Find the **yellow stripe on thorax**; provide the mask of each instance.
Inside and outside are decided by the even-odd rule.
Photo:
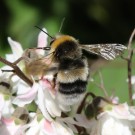
[[[62,36],[61,36],[57,38],[56,39],[52,44],[51,46],[51,50],[55,50],[60,44],[66,41],[75,41],[75,40],[72,36],[64,35]]]

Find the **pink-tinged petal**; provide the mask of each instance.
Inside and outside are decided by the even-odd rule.
[[[42,81],[40,81],[40,84],[46,89],[47,88],[48,89],[52,89],[52,87],[50,81],[49,81],[46,79],[42,79]]]
[[[114,106],[113,110],[119,115],[124,116],[124,117],[129,115],[128,106],[125,104],[120,104],[115,106]]]
[[[47,45],[47,37],[48,39],[47,33],[46,35],[43,31],[47,32],[48,31],[44,28],[41,30],[44,30],[40,32],[38,36],[38,47],[46,47]]]
[[[48,39],[47,33],[46,35],[43,31],[47,32],[48,31],[44,28],[41,30],[44,30],[40,32],[38,36],[38,43],[37,47],[46,47],[47,45],[47,37]],[[44,50],[37,50],[38,53],[43,54],[44,54]]]
[[[114,117],[116,117],[118,119],[124,119],[127,120],[125,119],[131,120],[135,120],[135,117],[132,113],[131,115],[130,108],[127,104],[128,103],[126,103],[117,105],[114,106],[112,111],[108,111],[107,113]]]
[[[119,102],[119,98],[117,97],[113,97],[112,100],[113,105],[114,104],[118,104]]]
[[[13,40],[9,37],[8,36],[8,41],[11,47],[14,57],[15,60],[21,57],[23,53],[23,51],[22,47],[20,43]]]
[[[53,98],[55,98],[56,92],[54,89],[53,87],[52,89],[52,83],[51,85],[52,80],[49,80],[53,77],[50,75],[49,76],[45,76],[40,82],[40,83],[44,89],[48,89],[49,92]]]
[[[35,117],[31,122],[30,124],[24,125],[21,129],[23,132],[26,131],[25,135],[32,135],[34,132],[34,135],[36,134],[37,135],[56,135],[52,127],[52,122],[50,122],[47,120],[43,118],[39,121],[37,121],[37,117]]]
[[[45,86],[44,84],[44,87],[41,88],[43,88],[42,91],[37,91],[41,94],[39,95],[42,95],[44,101],[44,105],[45,105],[47,110],[52,117],[60,116],[61,114],[61,109],[59,107],[58,103],[55,98],[54,99],[50,93],[50,90],[53,88],[49,86],[47,81]],[[40,98],[37,99],[40,100]],[[45,84],[45,81],[44,82]]]
[[[31,122],[30,124],[24,125],[21,129],[21,130],[26,131],[25,135],[32,135],[34,132],[34,135],[56,135],[52,133],[54,132],[52,130],[54,129],[51,129],[51,122],[47,121],[46,119],[42,118],[42,120],[38,121],[37,122],[37,117],[35,117]]]
[[[52,126],[52,122],[48,121],[49,120],[44,120],[43,123],[43,128],[44,132],[48,135],[55,135],[55,134],[54,130]]]
[[[20,125],[15,125],[14,119],[10,118],[3,118],[1,122],[0,129],[0,135],[22,135],[20,134],[16,134],[17,130],[22,126]]]
[[[33,88],[29,88],[28,92],[24,94],[22,94],[16,97],[12,102],[12,103],[17,105],[21,107],[22,107],[26,104],[28,104],[32,102],[35,98],[36,97],[39,86],[37,83],[33,83],[35,84],[31,87]]]
[[[10,125],[14,125],[14,119],[12,118],[2,118],[2,123],[8,126]]]

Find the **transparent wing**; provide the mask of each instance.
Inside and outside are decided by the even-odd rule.
[[[92,45],[81,45],[81,48],[88,52],[98,55],[99,55],[106,59],[107,60],[112,60],[117,56],[121,54],[126,48],[127,50],[127,47],[121,44],[94,44]]]

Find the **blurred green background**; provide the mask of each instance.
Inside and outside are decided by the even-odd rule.
[[[36,45],[37,41],[37,37],[39,30],[34,27],[36,25],[40,27],[45,27],[52,36],[56,35],[58,33],[62,19],[65,17],[66,19],[62,28],[61,33],[71,35],[78,39],[82,43],[88,44],[97,43],[120,43],[126,45],[133,30],[135,26],[135,0],[1,0],[0,5],[0,55],[4,57],[5,53],[9,53],[10,49],[7,40],[8,35],[22,44],[23,48],[28,48]],[[103,77],[106,88],[110,94],[115,90],[116,95],[120,96],[122,102],[128,100],[128,93],[126,80],[127,76],[127,71],[126,62],[119,58],[116,60],[105,66],[102,70]],[[88,89],[94,91],[99,94],[99,88],[95,86],[95,85],[91,83]],[[99,76],[95,74],[94,79],[99,83]]]

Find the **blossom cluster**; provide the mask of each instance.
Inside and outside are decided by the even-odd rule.
[[[95,109],[90,107],[95,104],[92,102],[79,114],[76,108],[83,102],[74,105],[64,104],[57,99],[57,93],[54,89],[51,84],[53,77],[52,75],[45,75],[37,81],[35,79],[32,75],[31,77],[34,83],[30,86],[18,76],[14,72],[12,68],[8,66],[4,66],[0,68],[0,135],[52,135],[73,135],[77,134],[102,135],[135,135],[135,108],[130,106],[129,107],[127,103],[119,104],[116,100],[117,104],[111,103],[100,97],[100,101]],[[6,60],[12,62],[12,63],[16,61],[24,55],[24,51],[20,43],[12,40],[9,36],[8,41],[12,50],[12,54],[6,54]],[[37,47],[43,47],[47,46],[47,36],[43,32],[39,32]],[[23,60],[16,64],[22,72],[27,76],[25,67],[25,63]],[[40,55],[44,55],[44,50],[36,50]],[[92,111],[95,114],[91,115]],[[46,31],[45,29],[42,30]]]

